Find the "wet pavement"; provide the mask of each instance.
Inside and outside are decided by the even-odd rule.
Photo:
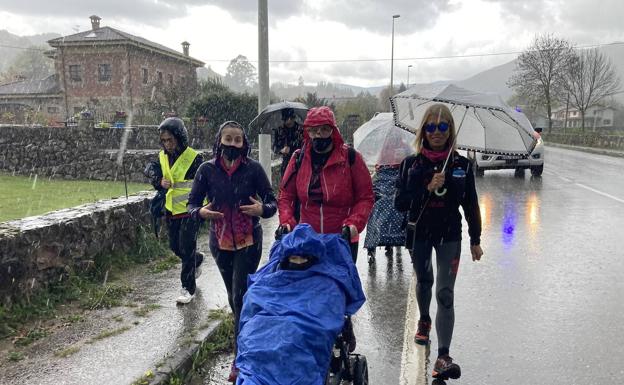
[[[135,275],[126,274],[123,281],[135,288],[126,300],[127,306],[89,312],[81,316],[81,320],[76,322],[57,322],[51,335],[34,343],[24,350],[25,359],[18,362],[10,362],[4,355],[0,361],[0,384],[68,384],[130,384],[178,351],[208,325],[208,317],[210,309],[227,308],[226,292],[217,268],[212,258],[206,258],[202,275],[198,280],[198,290],[195,298],[189,305],[183,306],[176,305],[175,300],[179,294],[180,286],[179,280],[180,264],[164,273],[152,274],[144,266],[132,271]],[[204,228],[199,243],[199,249],[209,256],[206,232]],[[273,232],[265,232],[263,241],[266,255],[273,239]],[[136,315],[136,311],[147,306],[150,310],[144,315]],[[111,331],[119,334],[99,339],[102,333]],[[66,353],[76,351],[64,358],[57,356],[62,352]]]
[[[624,302],[621,298],[624,293],[622,237],[624,225],[624,159],[547,147],[544,177],[515,178],[512,171],[489,172],[477,180],[483,223],[482,244],[485,254],[481,262],[472,263],[465,237],[456,287],[456,323],[451,355],[462,368],[462,377],[447,384],[513,385],[544,384],[579,385],[617,383],[624,375],[624,332]],[[223,307],[227,302],[223,286],[213,261],[209,258],[198,284],[201,294],[191,306],[177,308],[173,302],[177,294],[179,268],[157,275],[147,274],[133,279],[136,287],[134,302],[143,304],[154,303],[162,305],[141,319],[132,315],[134,308],[125,307],[94,314],[88,325],[73,325],[32,348],[38,352],[18,363],[0,364],[0,384],[128,384],[152,367],[203,322],[210,308]],[[368,300],[354,319],[358,351],[368,358],[370,384],[431,384],[431,362],[436,359],[437,343],[434,330],[430,348],[416,346],[412,340],[417,311],[414,295],[414,280],[408,253],[388,258],[378,248],[376,264],[368,266],[365,250],[359,251],[358,268]],[[224,356],[211,364],[213,370],[197,383],[224,385],[232,357]],[[128,330],[119,335],[90,344],[85,343],[102,330],[108,330],[128,325]],[[264,220],[264,260],[267,256],[277,219]],[[53,352],[74,344],[81,347],[79,352],[66,358],[55,357]],[[117,312],[124,319],[121,323],[114,318]],[[207,252],[204,236],[200,249]]]
[[[481,262],[472,262],[467,245],[467,229],[464,221],[464,240],[456,291],[456,323],[450,355],[462,366],[462,376],[459,380],[433,381],[430,375],[437,352],[437,339],[433,329],[431,346],[417,346],[412,339],[417,318],[417,307],[414,294],[415,286],[409,255],[404,250],[401,257],[386,258],[383,248],[377,249],[376,264],[368,266],[365,250],[360,250],[358,268],[368,300],[354,319],[358,344],[356,350],[368,358],[370,384],[446,384],[513,385],[543,384],[580,385],[615,383],[624,376],[624,334],[621,326],[624,322],[624,282],[620,278],[624,271],[624,256],[622,238],[624,223],[624,159],[547,147],[544,177],[534,178],[527,172],[524,178],[515,178],[512,171],[486,172],[485,177],[477,179],[483,224],[482,244],[485,254]],[[220,365],[204,385],[220,385],[229,371],[228,365]],[[436,305],[433,300],[431,314],[435,314]]]

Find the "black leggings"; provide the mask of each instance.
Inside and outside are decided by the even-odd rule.
[[[455,318],[454,313],[454,287],[460,259],[461,241],[454,241],[434,244],[429,241],[414,241],[413,247],[410,253],[412,261],[417,277],[416,296],[419,308],[421,320],[430,320],[429,308],[432,297],[432,288],[434,281],[432,262],[432,251],[435,247],[437,272],[436,277],[436,289],[437,311],[435,323],[438,340],[438,350],[448,354],[452,338]]]
[[[182,285],[191,295],[195,293],[196,287],[195,274],[195,270],[203,261],[203,254],[197,252],[196,247],[197,234],[199,230],[200,222],[195,220],[190,217],[186,217],[180,219],[168,218],[166,222],[168,227],[169,242],[170,248],[182,261],[182,268],[180,277]]]
[[[240,316],[243,304],[243,298],[247,290],[247,276],[256,272],[260,261],[262,250],[262,240],[250,246],[240,250],[235,251],[221,250],[211,245],[211,251],[218,267],[226,288],[228,296],[228,301],[234,315],[235,339],[238,336]]]

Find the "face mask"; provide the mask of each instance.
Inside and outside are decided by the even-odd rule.
[[[227,145],[223,145],[221,146],[222,150],[222,154],[229,160],[235,160],[241,156],[242,154],[242,148],[234,147],[236,146]]]
[[[333,138],[330,137],[326,138],[315,138],[312,140],[313,150],[318,153],[322,153],[326,151],[328,147],[332,144],[332,139]]]

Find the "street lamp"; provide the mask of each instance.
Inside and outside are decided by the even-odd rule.
[[[408,65],[407,70],[407,86],[406,86],[409,90],[409,83],[410,85],[409,81],[410,69],[413,65],[409,64],[411,65]]]
[[[393,89],[393,67],[394,47],[394,23],[395,19],[399,18],[401,16],[397,14],[392,16],[392,41],[391,62],[391,70],[390,89],[390,93],[391,97],[394,94]]]

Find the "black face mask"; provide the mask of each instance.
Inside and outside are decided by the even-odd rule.
[[[332,143],[333,142],[331,137],[327,137],[329,138],[314,138],[312,141],[313,150],[318,153],[322,153],[326,151],[327,149]]]
[[[243,149],[234,146],[228,145],[221,145],[222,153],[228,160],[235,160],[239,158],[242,154]]]

